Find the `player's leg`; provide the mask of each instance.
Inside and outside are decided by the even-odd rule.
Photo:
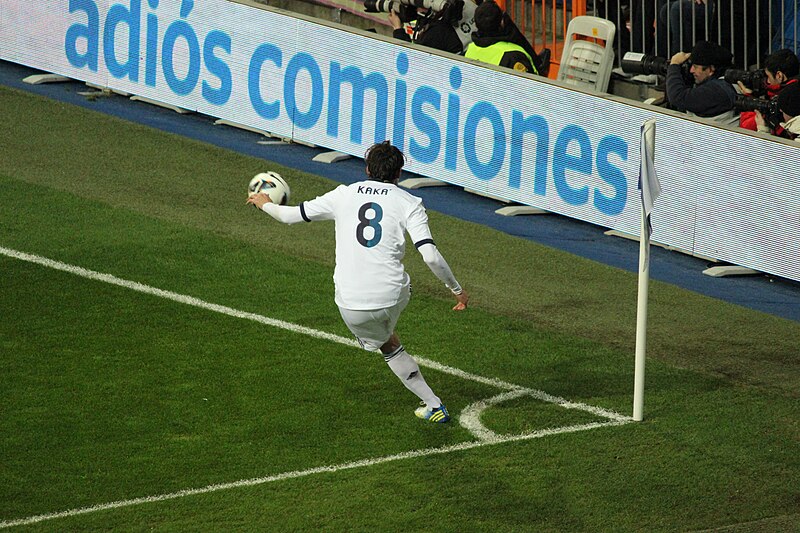
[[[415,416],[433,422],[443,423],[449,421],[449,414],[445,406],[440,399],[432,390],[424,378],[416,361],[406,352],[397,335],[393,332],[389,340],[381,346],[381,350],[388,365],[407,388],[422,400],[423,405],[415,410]]]
[[[441,423],[449,420],[446,409],[425,380],[416,361],[405,351],[394,329],[401,314],[408,302],[410,295],[406,292],[398,303],[391,308],[365,311],[344,309],[340,307],[340,313],[345,323],[358,340],[362,347],[371,351],[381,351],[388,366],[403,384],[407,388],[425,403],[425,409],[430,412],[439,409],[444,415],[436,418],[442,418]]]
[[[449,421],[449,415],[446,408],[439,397],[435,395],[423,376],[416,361],[405,351],[394,329],[402,312],[405,308],[410,298],[410,290],[406,290],[397,305],[384,311],[388,320],[384,323],[390,333],[387,341],[381,346],[381,350],[388,365],[395,374],[408,389],[421,399],[424,404],[415,411],[416,416],[432,422],[437,422],[441,423]]]
[[[436,396],[424,378],[417,363],[405,350],[401,343],[397,334],[393,332],[389,340],[380,349],[384,356],[385,361],[393,372],[407,388],[423,401],[428,408],[438,408],[442,403],[438,396]]]

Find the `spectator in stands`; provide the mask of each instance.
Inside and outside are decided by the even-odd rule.
[[[672,0],[663,3],[659,11],[656,26],[657,54],[668,58],[678,52],[690,50],[696,41],[707,39],[711,38],[715,9],[715,0]]]
[[[612,21],[617,29],[618,56],[622,58],[627,51],[649,54],[658,53],[653,50],[655,38],[656,4],[653,0],[596,0],[596,16]],[[657,0],[661,3],[666,0]]]
[[[767,56],[764,61],[763,68],[765,79],[765,84],[764,88],[756,87],[747,87],[740,80],[737,83],[742,94],[749,96],[761,89],[765,90],[767,99],[775,98],[787,84],[798,82],[797,77],[800,73],[800,58],[790,49],[782,49]],[[759,128],[756,119],[756,111],[743,111],[739,118],[739,127],[755,131]]]
[[[726,44],[733,55],[733,63],[739,68],[748,68],[769,52],[767,43],[770,32],[769,27],[768,2],[764,0],[757,2],[750,0],[717,0],[716,7],[717,12],[713,18],[714,28],[713,34],[716,38],[717,42]]]
[[[792,83],[786,85],[780,92],[777,97],[778,109],[782,113],[784,121],[780,123],[779,128],[774,129],[770,129],[760,112],[756,112],[756,121],[758,125],[758,131],[770,133],[779,136],[791,139],[800,144],[800,83]]]
[[[393,37],[408,42],[413,42],[420,45],[456,54],[463,54],[464,50],[463,44],[451,20],[452,15],[451,10],[458,9],[460,19],[460,9],[464,7],[462,1],[460,5],[450,4],[444,9],[438,12],[428,8],[417,8],[418,19],[412,22],[412,31],[410,36],[406,31],[405,25],[396,11],[390,11],[388,17],[393,29]]]
[[[477,7],[475,13],[475,24],[478,30],[472,34],[472,41],[467,48],[465,56],[476,60],[513,69],[517,71],[538,74],[532,54],[526,48],[516,41],[514,30],[519,31],[513,23],[509,26],[510,17],[492,0],[486,0]],[[528,42],[531,51],[533,50]]]
[[[728,50],[715,43],[707,41],[700,41],[692,49],[691,53],[679,52],[672,56],[666,75],[666,97],[671,108],[683,112],[724,122],[732,122],[734,118],[734,107],[736,92],[731,84],[722,79],[725,70],[730,66],[732,55]],[[689,70],[693,78],[694,83],[684,77],[684,66],[691,58],[691,66]]]

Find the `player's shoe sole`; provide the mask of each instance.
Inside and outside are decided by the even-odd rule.
[[[450,419],[449,414],[444,404],[435,409],[431,409],[423,405],[415,410],[415,415],[419,418],[435,423],[447,423]]]

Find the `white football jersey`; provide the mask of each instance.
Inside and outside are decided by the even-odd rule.
[[[348,309],[359,310],[381,309],[392,306],[398,302],[402,288],[411,284],[402,262],[405,252],[405,235],[407,231],[415,246],[433,242],[428,224],[428,219],[421,200],[394,184],[368,180],[341,186],[299,206],[304,221],[335,220],[336,262],[334,277],[336,291],[335,300],[338,306]]]

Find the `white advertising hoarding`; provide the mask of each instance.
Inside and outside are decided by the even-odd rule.
[[[792,178],[800,164],[800,149],[597,95],[587,94],[523,75],[495,70],[457,57],[433,53],[360,31],[315,22],[268,9],[220,0],[37,0],[3,0],[0,15],[0,58],[146,97],[360,157],[372,142],[388,139],[405,151],[413,172],[631,234],[638,234],[638,144],[641,123],[656,117],[656,168],[664,190],[653,212],[654,240],[690,253],[703,255],[800,281],[800,189]]]

